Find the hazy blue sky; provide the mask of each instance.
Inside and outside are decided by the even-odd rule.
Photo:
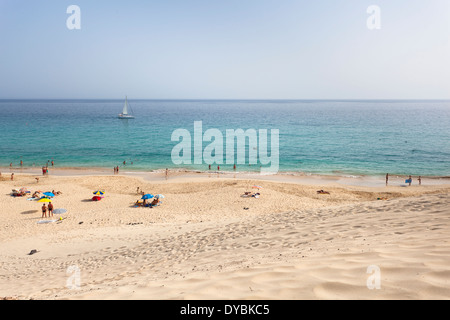
[[[0,98],[122,98],[127,94],[130,98],[169,99],[442,99],[450,99],[450,0],[307,0],[164,0],[152,1],[56,0],[50,1],[0,0]],[[66,27],[67,7],[73,4],[81,7],[81,30],[70,30]],[[366,22],[370,15],[366,11],[371,4],[381,7],[381,30],[368,30]]]

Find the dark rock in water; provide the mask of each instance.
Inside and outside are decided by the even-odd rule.
[[[27,255],[33,255],[39,252],[36,250],[31,250],[29,254]]]

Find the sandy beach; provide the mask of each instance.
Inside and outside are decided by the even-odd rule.
[[[394,178],[387,188],[382,179],[322,177],[262,176],[254,174],[172,173],[166,182],[163,172],[145,173],[125,173],[114,177],[111,173],[62,171],[45,178],[27,170],[16,174],[12,182],[7,170],[3,170],[0,185],[0,298],[29,299],[448,299],[450,295],[450,185],[447,179],[424,179],[423,185],[404,186],[404,177]],[[22,186],[31,191],[62,191],[54,200],[54,206],[69,211],[53,218],[41,218],[41,203],[26,200],[29,196],[13,198],[9,193]],[[134,207],[134,203],[141,197],[137,192],[137,186],[146,193],[165,195],[162,204],[155,208]],[[90,201],[95,190],[105,190],[105,198],[98,202]],[[370,286],[374,268],[379,270],[374,287]],[[260,193],[259,198],[241,196],[246,192]],[[43,224],[37,222],[52,219],[57,222]],[[322,189],[330,194],[317,194]],[[31,249],[38,251],[30,256]]]
[[[134,1],[25,2],[0,0],[0,61],[0,300],[146,300],[150,317],[162,313],[166,318],[262,315],[252,307],[271,305],[268,318],[292,318],[292,314],[307,316],[298,306],[300,300],[450,300],[450,1],[381,1],[377,2],[297,1]],[[294,305],[292,311],[275,305]],[[216,305],[215,313],[203,305]]]

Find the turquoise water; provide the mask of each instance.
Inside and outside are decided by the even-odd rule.
[[[209,165],[173,165],[171,153],[177,142],[171,141],[172,132],[179,128],[188,129],[193,135],[194,121],[202,121],[204,131],[210,128],[217,128],[225,135],[226,129],[278,129],[280,133],[279,161],[281,171],[323,174],[350,175],[408,174],[430,176],[450,176],[450,101],[205,101],[128,100],[136,116],[135,120],[119,120],[116,115],[121,112],[123,101],[115,100],[26,100],[0,100],[0,130],[2,139],[0,147],[0,166],[7,167],[12,162],[15,167],[22,160],[25,167],[42,166],[52,159],[58,167],[101,167],[112,168],[127,160],[127,170],[149,170],[169,168],[184,168],[196,170],[207,170]],[[246,165],[237,166],[238,171],[259,171],[259,165]],[[221,165],[221,170],[232,170],[232,165]]]

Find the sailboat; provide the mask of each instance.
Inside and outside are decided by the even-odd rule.
[[[132,113],[132,111],[130,115],[128,112],[128,107],[129,109],[127,98],[126,96],[125,102],[122,113],[117,117],[120,119],[133,119],[135,118]]]

